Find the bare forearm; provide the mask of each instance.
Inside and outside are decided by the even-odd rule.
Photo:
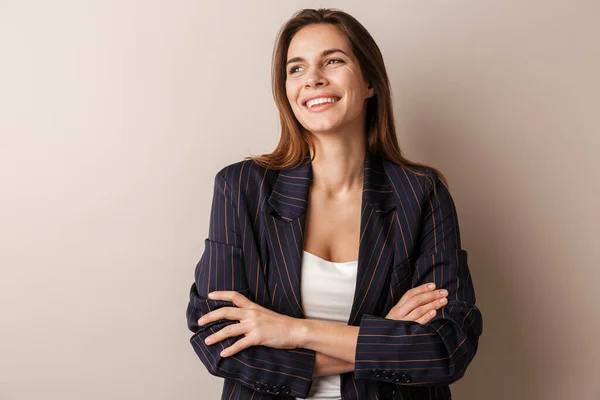
[[[334,322],[306,319],[298,319],[295,328],[298,336],[298,347],[307,348],[326,355],[346,362],[352,364],[355,362],[355,354],[358,337],[359,327],[340,324]]]
[[[348,372],[352,372],[354,369],[354,364],[346,361],[331,357],[322,353],[317,352],[315,359],[315,365],[313,375],[313,377],[318,377],[325,376],[336,375]]]

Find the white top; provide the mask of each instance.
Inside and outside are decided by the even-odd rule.
[[[306,318],[334,322],[347,325],[353,301],[357,276],[358,261],[340,262],[331,262],[303,250],[301,269],[301,291],[302,305]],[[307,399],[314,400],[341,400],[340,379],[340,374],[313,378],[313,382]]]

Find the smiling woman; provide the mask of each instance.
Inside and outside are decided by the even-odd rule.
[[[327,135],[364,136],[364,123],[366,115],[365,101],[375,95],[374,89],[364,80],[359,62],[353,53],[349,40],[336,26],[329,24],[313,24],[305,27],[295,34],[288,47],[287,76],[285,87],[288,101],[291,106],[295,116],[305,129],[315,134],[328,132]],[[310,85],[311,89],[307,90],[304,85]]]
[[[475,355],[483,324],[467,262],[467,252],[461,246],[457,212],[445,180],[437,169],[404,159],[396,137],[388,78],[381,53],[367,30],[355,18],[339,10],[301,10],[280,29],[273,56],[272,73],[273,94],[281,119],[281,138],[274,152],[227,165],[216,173],[208,239],[195,272],[187,314],[192,346],[210,373],[224,379],[222,399],[414,399],[451,399],[450,384],[461,378]]]

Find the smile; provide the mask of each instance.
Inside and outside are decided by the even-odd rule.
[[[321,97],[323,98],[318,98],[307,101],[305,105],[309,110],[314,111],[322,111],[326,109],[330,108],[341,98],[333,97]]]

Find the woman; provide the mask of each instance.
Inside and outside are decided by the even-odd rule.
[[[475,355],[482,330],[482,316],[475,304],[475,294],[467,263],[467,253],[461,247],[456,210],[442,174],[434,168],[411,162],[403,158],[396,138],[388,78],[381,53],[370,35],[358,21],[342,11],[323,10],[300,10],[280,30],[273,57],[273,92],[281,117],[282,138],[273,153],[224,166],[216,175],[209,232],[191,289],[187,317],[193,347],[211,374],[225,378],[221,399],[402,399],[451,399],[450,384],[461,378]]]

